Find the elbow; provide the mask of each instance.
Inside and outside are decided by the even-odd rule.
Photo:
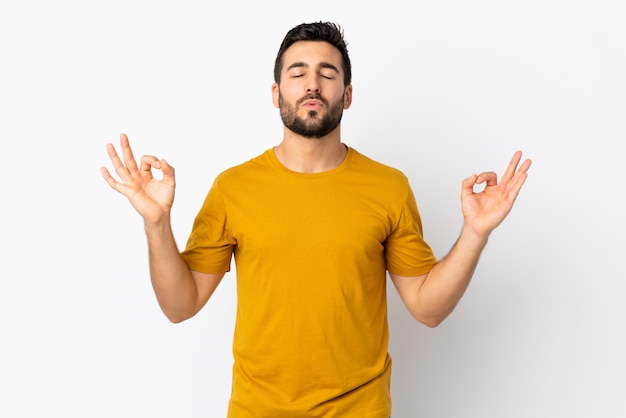
[[[430,328],[436,328],[445,320],[448,315],[447,313],[425,315],[423,312],[417,312],[413,314],[414,319]]]
[[[199,309],[197,309],[193,306],[177,304],[165,303],[159,300],[159,306],[162,312],[171,323],[176,324],[183,322],[192,317],[197,313]]]
[[[167,311],[163,310],[163,312],[168,320],[172,323],[174,324],[178,324],[192,317],[193,315],[181,312]]]
[[[178,316],[170,315],[166,315],[167,319],[173,324],[178,324],[186,320],[187,318],[182,317]]]
[[[440,318],[428,318],[430,319],[417,320],[420,322],[430,328],[434,328],[438,327],[443,321],[443,318],[439,319]]]

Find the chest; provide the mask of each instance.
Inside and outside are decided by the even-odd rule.
[[[323,254],[328,253],[350,255],[357,253],[370,256],[382,253],[386,239],[392,231],[395,216],[387,203],[378,196],[375,190],[363,188],[356,185],[327,182],[302,182],[273,186],[259,186],[249,188],[235,199],[227,202],[228,226],[237,243],[237,252],[307,252]]]

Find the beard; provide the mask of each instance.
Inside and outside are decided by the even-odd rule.
[[[310,94],[298,100],[294,107],[285,101],[279,93],[279,108],[282,121],[285,126],[292,131],[297,134],[307,138],[322,138],[339,126],[342,118],[344,102],[343,97],[331,106],[327,100],[316,94]],[[328,110],[324,117],[319,117],[318,111],[314,110],[309,111],[306,120],[297,115],[297,109],[300,104],[307,100],[313,100],[321,101]]]

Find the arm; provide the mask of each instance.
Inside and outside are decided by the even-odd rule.
[[[101,169],[103,177],[112,188],[127,197],[131,204],[143,218],[148,242],[151,281],[161,308],[171,322],[180,322],[195,315],[209,299],[225,273],[209,274],[196,272],[189,269],[180,254],[174,239],[170,222],[170,213],[174,198],[175,182],[174,168],[165,161],[152,156],[142,156],[140,168],[136,163],[127,136],[122,133],[120,140],[124,162],[119,157],[113,145],[107,143],[107,150],[115,171],[122,181],[116,181],[105,167]],[[163,180],[157,180],[152,175],[152,168],[163,170]]]
[[[532,162],[526,159],[518,169],[518,165],[521,159],[521,152],[517,151],[514,155],[499,184],[496,174],[491,172],[471,176],[463,181],[461,197],[464,220],[462,231],[457,241],[447,256],[436,264],[429,273],[421,276],[408,277],[390,274],[391,278],[403,301],[414,318],[431,327],[437,326],[451,313],[463,295],[469,284],[483,249],[487,243],[489,235],[504,219],[508,215],[519,192],[527,177],[527,172]],[[474,185],[486,183],[485,189],[480,193],[473,192]]]
[[[180,254],[173,236],[168,216],[165,221],[155,224],[144,224],[148,242],[150,274],[152,285],[161,309],[170,321],[176,323],[181,322],[192,317],[204,306],[219,284],[225,273],[208,274],[190,270]]]

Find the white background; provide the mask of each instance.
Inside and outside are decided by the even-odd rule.
[[[109,165],[104,146],[126,131],[138,156],[147,152],[168,159],[177,169],[178,188],[172,223],[179,244],[184,244],[195,215],[215,175],[279,143],[283,125],[269,98],[274,56],[286,31],[302,21],[331,20],[343,25],[353,63],[354,106],[343,115],[343,140],[359,151],[404,171],[410,177],[424,222],[426,237],[439,257],[444,256],[460,231],[459,182],[474,172],[503,169],[517,148],[534,161],[528,180],[510,216],[493,234],[469,290],[451,317],[439,327],[431,330],[412,320],[391,286],[389,290],[394,417],[626,417],[626,266],[625,155],[626,123],[626,3],[616,0],[445,1],[318,2],[98,1],[4,1],[0,7],[0,296],[0,417],[224,417],[230,390],[231,344],[235,304],[234,275],[228,275],[203,311],[185,324],[171,325],[160,312],[150,287],[142,222],[124,198],[112,191],[100,177],[99,166]]]

